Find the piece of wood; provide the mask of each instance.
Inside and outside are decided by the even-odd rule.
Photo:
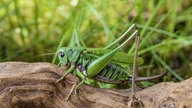
[[[119,90],[111,89],[103,89],[99,88],[91,87],[85,84],[84,84],[78,89],[78,93],[76,95],[72,95],[70,99],[66,102],[66,98],[68,95],[76,77],[70,74],[66,76],[63,82],[58,83],[54,83],[64,74],[64,70],[59,67],[49,63],[35,63],[13,62],[5,62],[0,64],[0,108],[74,108],[125,108],[130,107],[130,103],[131,97],[130,89]],[[137,92],[136,91],[136,96],[140,98],[144,108],[192,108],[192,78],[179,83],[175,83],[171,82],[161,83],[151,87],[146,88]],[[133,107],[137,107],[138,104],[133,104]]]

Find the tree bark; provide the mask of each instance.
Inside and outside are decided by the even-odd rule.
[[[77,77],[70,74],[68,74],[62,82],[56,83],[56,81],[63,75],[65,71],[59,67],[49,63],[35,63],[13,62],[5,62],[0,64],[0,108],[74,108],[108,108],[123,108],[132,107],[155,108],[192,108],[192,78],[179,83],[167,82],[161,83],[154,86],[143,89],[136,92],[136,96],[140,99],[141,103],[139,104],[132,104],[131,99],[131,94],[130,89],[104,89],[92,87],[84,84],[78,89],[78,93],[75,95],[73,94],[68,101],[66,99],[73,85],[74,81]]]

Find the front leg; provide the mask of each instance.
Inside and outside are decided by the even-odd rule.
[[[78,82],[77,78],[74,79],[76,79],[68,95],[66,99],[68,101],[70,97],[75,89]]]
[[[66,99],[68,101],[73,92],[75,92],[76,95],[76,92],[81,85],[85,82],[86,78],[78,69],[76,70],[75,71],[78,77],[79,75],[80,79],[82,79],[80,83],[77,82],[79,81],[77,77],[75,77],[75,81],[74,84],[71,89]]]
[[[71,66],[67,71],[61,78],[56,81],[56,83],[58,83],[64,79],[67,74],[72,72],[74,70],[74,66]]]

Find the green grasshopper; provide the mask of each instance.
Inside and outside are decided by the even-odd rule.
[[[134,23],[131,27],[126,30],[126,32],[115,41],[109,45],[104,48],[87,48],[80,46],[67,47],[63,47],[59,49],[58,55],[60,62],[67,70],[67,72],[56,82],[59,82],[64,79],[67,74],[72,72],[79,77],[80,77],[81,81],[78,85],[75,85],[75,90],[88,79],[92,79],[98,81],[106,83],[115,84],[128,83],[132,82],[132,88],[131,90],[133,95],[135,95],[135,82],[150,80],[164,76],[167,73],[163,73],[155,76],[149,77],[137,77],[137,73],[136,69],[137,65],[141,65],[143,63],[143,59],[139,57],[137,57],[138,55],[138,50],[140,38],[139,33],[135,24]],[[130,55],[127,54],[119,50],[122,48],[134,37],[136,37],[136,45],[135,54],[134,56]],[[134,30],[135,28],[135,30],[131,35],[131,36],[124,41],[124,42],[117,47],[113,49],[112,48],[117,44],[124,39],[127,34]],[[133,66],[133,72],[131,72],[130,68],[128,67]],[[71,94],[71,92],[68,97],[67,100]]]

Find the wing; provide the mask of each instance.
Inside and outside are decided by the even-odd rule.
[[[134,59],[134,55],[130,55],[120,51],[118,52],[114,55],[114,56],[111,61],[117,64],[122,65],[129,65],[127,66],[133,65]],[[111,51],[113,50],[111,50],[100,48],[86,48],[86,49],[83,53],[88,56],[95,58],[97,58],[101,57],[101,56],[106,54],[110,52]],[[137,60],[137,65],[139,65],[143,64],[143,59],[140,57],[138,57]]]

